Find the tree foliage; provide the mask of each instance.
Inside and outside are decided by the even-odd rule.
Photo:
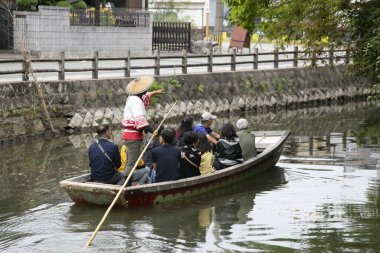
[[[279,43],[288,44],[297,41],[301,41],[307,48],[311,47],[316,48],[324,46],[328,43],[335,43],[340,42],[345,33],[345,19],[346,21],[349,0],[275,0],[226,0],[227,4],[232,7],[231,12],[230,21],[241,26],[251,32],[260,29],[264,31],[266,36],[271,39],[276,39]],[[263,21],[258,28],[254,22],[256,18],[263,18]]]
[[[70,5],[69,1],[63,0],[16,0],[16,2],[19,7],[19,9],[24,10],[36,10],[37,6],[41,5],[54,6],[67,7],[71,9],[86,8],[86,4],[84,1],[80,0],[73,2],[71,0],[71,4]]]
[[[301,43],[308,50],[321,50],[324,48],[332,46],[343,46],[352,49],[354,53],[354,61],[356,65],[361,72],[366,74],[375,82],[379,82],[380,62],[380,0],[291,0],[225,0],[227,4],[231,8],[229,20],[234,24],[241,26],[250,32],[253,32],[258,29],[262,30],[269,39],[275,39],[278,44],[283,45],[288,45],[297,42]],[[262,22],[258,25],[255,22],[256,18],[261,18]]]
[[[377,84],[378,94],[380,94],[380,87],[379,89],[380,81],[380,1],[375,0],[358,3],[350,14],[350,30],[352,39],[355,46],[354,59],[356,70],[367,75]]]

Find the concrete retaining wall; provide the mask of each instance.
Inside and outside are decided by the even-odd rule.
[[[342,68],[319,67],[314,69],[308,68],[299,68],[203,74],[169,76],[156,78],[157,83],[165,87],[166,94],[153,101],[153,106],[148,110],[149,120],[158,122],[168,110],[174,99],[179,101],[170,117],[182,117],[186,115],[198,115],[207,110],[217,114],[230,113],[238,114],[245,111],[253,110],[257,111],[275,109],[281,107],[302,107],[318,105],[327,105],[355,99],[366,99],[370,92],[363,78],[351,75],[346,69]],[[109,123],[119,128],[126,99],[125,87],[133,78],[124,79],[69,81],[55,81],[42,83],[49,109],[55,128],[62,132],[89,131],[100,123]],[[0,144],[5,144],[18,138],[44,134],[48,133],[49,128],[41,112],[39,100],[36,94],[34,86],[28,82],[20,82],[0,85],[0,119]]]
[[[24,42],[26,46],[32,53],[41,57],[58,57],[58,53],[62,51],[66,51],[66,57],[85,57],[92,56],[95,51],[101,51],[103,56],[115,56],[126,55],[128,50],[130,50],[137,54],[144,55],[152,52],[152,19],[150,14],[148,27],[115,27],[107,26],[103,27],[89,26],[70,26],[70,11],[68,8],[52,6],[39,6],[39,12],[15,12],[15,24],[14,29],[15,49],[19,49],[23,46],[19,38],[25,38]],[[145,11],[140,11],[143,13],[150,13]],[[17,36],[21,32],[23,36]]]

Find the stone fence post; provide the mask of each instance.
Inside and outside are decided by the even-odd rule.
[[[329,54],[329,65],[332,67],[334,64],[334,48],[332,47],[330,47]]]
[[[188,50],[184,49],[182,51],[182,74],[187,74],[187,51]]]
[[[233,48],[233,52],[231,56],[231,71],[236,71],[236,48]]]
[[[208,61],[207,72],[211,73],[213,70],[213,50],[212,45],[209,52]]]
[[[65,80],[65,52],[60,52],[59,55],[59,65],[58,80]]]
[[[161,75],[160,74],[160,51],[158,50],[156,50],[155,55],[156,53],[155,64],[155,69],[154,74],[157,76]]]
[[[253,59],[253,69],[257,70],[258,68],[258,48],[254,48]]]
[[[130,77],[130,72],[131,66],[130,62],[131,63],[130,59],[131,57],[131,53],[129,49],[127,52],[127,57],[125,59],[125,63],[124,61],[125,66],[124,73],[124,77]]]
[[[298,46],[296,46],[294,47],[293,60],[293,67],[298,67]]]
[[[92,79],[98,79],[98,60],[99,52],[97,51],[95,52],[94,53],[94,57],[92,63],[93,63],[92,70]]]
[[[344,64],[349,64],[350,60],[350,50],[348,49],[346,49],[346,57],[344,62],[346,63]]]
[[[277,47],[275,47],[274,54],[274,68],[278,68],[279,64],[279,48]]]

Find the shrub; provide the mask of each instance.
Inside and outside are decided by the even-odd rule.
[[[72,5],[66,1],[60,1],[58,2],[57,2],[56,6],[63,7],[67,7],[71,9],[73,9]]]
[[[18,5],[23,7],[24,8],[29,10],[29,8],[30,10],[32,6],[36,6],[38,4],[38,0],[16,0],[16,2]]]
[[[74,10],[75,9],[86,9],[87,7],[87,6],[86,2],[79,0],[81,1],[77,1],[71,4]]]

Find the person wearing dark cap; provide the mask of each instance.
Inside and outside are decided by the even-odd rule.
[[[89,146],[89,158],[90,162],[89,164],[91,172],[90,176],[92,181],[102,183],[122,185],[125,181],[124,173],[117,171],[121,164],[121,160],[119,150],[116,144],[108,140],[112,137],[110,129],[108,125],[101,125],[97,127],[98,139],[93,143]]]
[[[193,132],[197,133],[201,133],[205,135],[210,143],[216,145],[217,141],[220,137],[220,135],[211,129],[211,126],[213,122],[217,117],[209,112],[204,112],[201,117],[201,122],[194,126],[196,127],[193,128]]]
[[[146,92],[153,84],[154,78],[150,76],[143,76],[138,78],[137,78],[128,84],[126,88],[126,93],[129,95],[126,102],[123,115],[122,126],[125,128],[122,134],[122,138],[125,142],[127,149],[127,158],[125,170],[125,175],[128,176],[137,160],[140,154],[143,137],[143,132],[153,132],[153,128],[148,124],[146,109],[150,104],[150,100],[152,96],[163,93],[163,90],[159,90],[151,92]]]

